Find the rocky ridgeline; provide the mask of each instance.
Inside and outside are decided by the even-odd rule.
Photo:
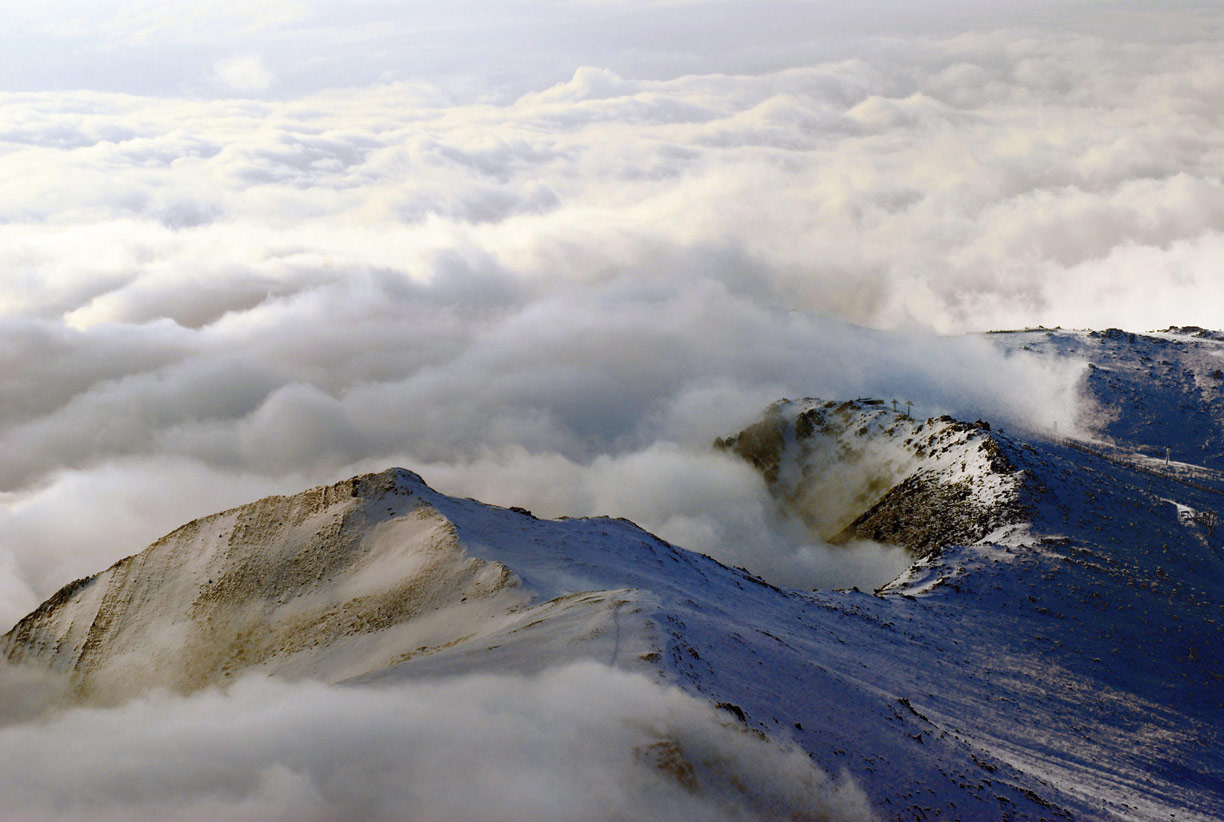
[[[758,468],[782,508],[802,519],[821,539],[840,545],[860,538],[904,547],[920,558],[949,544],[974,544],[1000,528],[1024,521],[1021,489],[1027,475],[1016,467],[986,422],[967,423],[945,416],[918,421],[878,400],[828,401],[811,398],[774,402],[757,422],[732,437],[715,441],[716,447],[734,452]]]

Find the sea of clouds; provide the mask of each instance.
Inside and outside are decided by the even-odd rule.
[[[443,491],[553,515],[624,515],[666,538],[797,587],[846,586],[880,571],[876,563],[819,545],[779,514],[757,474],[709,444],[744,427],[777,397],[912,399],[920,416],[946,412],[1015,427],[1073,429],[1082,364],[1002,354],[974,331],[1039,324],[1144,329],[1179,323],[1220,326],[1224,240],[1224,62],[1219,14],[1189,2],[1156,12],[1128,3],[1103,16],[1090,4],[897,4],[687,2],[491,4],[301,3],[90,4],[61,0],[14,8],[0,66],[12,80],[0,103],[0,621],[9,625],[69,580],[99,570],[194,516],[399,463]],[[272,771],[269,790],[302,786]]]
[[[157,692],[115,708],[79,707],[45,711],[38,720],[7,724],[11,710],[0,711],[0,789],[7,818],[38,820],[307,820],[366,819],[490,820],[823,819],[866,822],[874,818],[864,795],[848,777],[830,778],[793,744],[766,740],[706,703],[677,689],[592,662],[557,667],[534,676],[478,675],[385,687],[336,687],[314,682],[285,682],[255,676],[189,696]],[[0,666],[0,697],[31,703],[30,692],[47,684]]]
[[[542,41],[510,72],[508,43],[555,30],[557,17],[469,6],[466,28],[440,11],[411,19],[377,2],[345,21],[325,4],[256,3],[246,13],[203,3],[183,20],[151,3],[130,3],[122,15],[66,1],[52,11],[24,8],[26,31],[58,45],[60,77],[3,97],[0,126],[0,616],[14,620],[67,580],[95,571],[195,515],[400,462],[444,490],[555,515],[625,515],[677,542],[808,588],[855,582],[815,568],[747,468],[708,450],[779,396],[878,396],[914,400],[920,414],[945,412],[1040,428],[1073,426],[1079,365],[1000,356],[983,338],[945,335],[1038,323],[1141,327],[1213,320],[1221,236],[1218,20],[1190,10],[1118,14],[1112,26],[1064,10],[1065,29],[1039,3],[1023,21],[984,6],[968,23],[937,7],[919,26],[892,5],[879,5],[880,21],[819,7],[719,5],[722,24],[746,26],[734,49],[661,36],[708,4],[569,7],[576,33]],[[429,68],[369,46],[424,33],[436,52]],[[152,60],[158,44],[177,44],[184,58],[162,73],[119,70],[133,61]],[[506,35],[484,62],[463,62],[494,24]],[[352,59],[330,79],[311,73],[306,46],[321,60]],[[788,31],[771,48],[747,36],[760,28]],[[572,64],[578,54],[599,55],[621,71]],[[368,78],[361,67],[382,61],[399,68]],[[585,27],[617,18],[602,40]]]

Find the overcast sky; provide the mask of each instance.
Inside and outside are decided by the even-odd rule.
[[[1169,8],[1211,10],[1212,3],[1164,3],[1156,15],[1153,3],[1049,0],[1007,3],[996,0],[875,0],[861,4],[828,0],[761,0],[751,3],[734,0],[457,0],[447,3],[412,0],[355,0],[343,3],[308,0],[255,0],[240,4],[215,1],[135,0],[95,3],[80,0],[9,3],[1,58],[6,86],[15,90],[88,89],[159,95],[216,95],[227,85],[283,98],[335,87],[363,87],[395,80],[468,81],[503,97],[540,89],[569,77],[578,65],[594,65],[639,79],[670,79],[683,74],[758,73],[862,55],[865,43],[874,38],[950,37],[972,30],[1031,27],[1092,32],[1158,40],[1175,39],[1198,26],[1184,18],[1170,21]]]
[[[946,412],[1008,425],[1072,428],[1081,365],[1003,356],[970,332],[1038,324],[1147,330],[1176,323],[1224,327],[1224,38],[1219,3],[703,0],[402,2],[8,1],[0,34],[0,620],[5,628],[69,580],[97,571],[194,516],[399,463],[444,491],[556,515],[625,515],[667,538],[797,586],[835,585],[854,569],[780,519],[752,470],[708,448],[782,396],[901,398],[923,415]],[[161,726],[178,716],[189,750],[118,712],[86,713],[0,733],[0,759],[27,762],[37,785],[73,785],[60,798],[34,787],[21,800],[32,813],[145,812],[217,810],[346,812],[399,806],[399,793],[336,794],[327,764],[272,745],[225,771],[247,734],[237,725],[213,747],[191,741],[218,716],[264,716],[263,703],[300,705],[291,725],[337,716],[329,745],[368,744],[345,694],[247,690],[229,700],[152,703]],[[137,798],[114,796],[107,746],[123,743],[135,762],[185,761],[181,773],[158,773]],[[518,694],[523,684],[469,683],[473,712],[492,692]],[[566,694],[586,693],[588,671],[549,678]],[[558,760],[526,758],[524,780],[555,773]],[[453,748],[461,759],[485,732],[477,718]],[[594,755],[571,759],[584,773],[620,772]],[[52,770],[67,745],[82,751],[70,773]],[[391,736],[433,732],[412,717]],[[519,757],[509,737],[489,756]],[[698,706],[692,727],[717,736]],[[628,679],[608,694],[654,688]],[[521,711],[545,710],[525,695]]]

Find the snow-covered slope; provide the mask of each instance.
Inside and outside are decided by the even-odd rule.
[[[804,687],[810,706],[847,703],[850,694],[885,693],[895,697],[892,720],[911,729],[912,748],[895,751],[911,770],[929,757],[941,776],[914,774],[908,803],[898,810],[896,794],[882,801],[902,819],[928,815],[1049,817],[1057,808],[1074,818],[1211,819],[1224,815],[1224,758],[1220,755],[1224,689],[1224,534],[1214,526],[1224,505],[1224,476],[1210,466],[1153,459],[1123,435],[1130,430],[1182,445],[1205,417],[1219,424],[1209,384],[1200,402],[1177,398],[1172,409],[1157,404],[1168,369],[1153,374],[1115,350],[1115,369],[1128,377],[1105,382],[1096,368],[1086,378],[1097,435],[1085,441],[1070,441],[1054,433],[1020,436],[945,419],[913,421],[876,401],[782,401],[769,408],[759,423],[718,445],[733,449],[758,466],[781,503],[806,516],[826,538],[853,516],[855,534],[911,546],[924,555],[909,571],[873,597],[825,593],[812,595],[831,612],[854,613],[862,622],[837,618],[845,644],[820,650],[821,664],[871,686],[856,691],[814,675]],[[1039,332],[1007,336],[1077,357],[1131,344],[1129,333]],[[845,753],[886,750],[883,741],[858,742],[872,725],[890,721],[879,706],[826,716],[819,733],[843,738]],[[1210,380],[1215,351],[1166,332],[1135,344],[1183,351]],[[1045,810],[1016,806],[999,785],[1010,785]],[[880,762],[867,757],[850,771],[870,782]],[[933,532],[941,535],[933,551],[921,538]],[[1137,396],[1160,410],[1149,416]],[[836,760],[815,755],[828,768]]]
[[[1224,535],[1212,516],[1224,507],[1224,480],[1209,460],[1166,467],[1123,437],[1147,418],[1130,401],[1146,392],[1142,367],[1107,365],[1126,380],[1089,382],[1098,409],[1121,408],[1093,442],[1072,442],[946,419],[913,420],[879,403],[780,402],[757,425],[721,443],[756,463],[783,502],[829,539],[873,538],[907,545],[920,557],[910,571],[878,593],[783,591],[745,572],[667,544],[621,519],[548,520],[434,492],[417,475],[399,469],[242,507],[192,523],[109,570],[61,590],[2,639],[9,659],[67,672],[81,697],[112,701],[158,684],[188,691],[247,670],[354,683],[378,683],[472,671],[533,670],[579,657],[649,673],[723,708],[729,720],[778,740],[793,740],[828,772],[852,774],[883,819],[1216,819],[1224,817]],[[1113,350],[1130,339],[1042,331],[1001,337],[1002,344],[1074,352]],[[1189,403],[1151,415],[1151,431],[1174,433],[1200,416]],[[1142,345],[1178,347],[1173,333]]]
[[[1156,332],[1136,333],[1113,329],[1098,332],[1057,329],[1041,329],[991,334],[993,341],[1006,349],[1031,351],[1052,356],[1072,357],[1089,362],[1089,371],[1083,386],[1087,401],[1080,424],[1101,444],[1127,450],[1163,465],[1167,455],[1170,461],[1224,470],[1224,333],[1193,327],[1175,327]]]
[[[1008,515],[996,530],[965,528],[966,538],[929,553],[877,596],[823,592],[810,597],[826,611],[820,624],[838,632],[839,641],[799,655],[820,661],[801,682],[786,683],[787,709],[815,739],[805,744],[826,768],[840,761],[865,783],[888,817],[1021,818],[1215,819],[1224,814],[1224,757],[1221,752],[1224,701],[1224,531],[1215,530],[1207,513],[1224,507],[1213,471],[1200,467],[1197,481],[1130,464],[1077,442],[1041,441],[944,421],[893,421],[892,411],[859,402],[840,405],[857,439],[865,416],[878,421],[861,436],[913,446],[913,431],[941,432],[950,445],[916,468],[937,483],[960,476],[961,462],[983,510],[1002,503]],[[931,494],[901,478],[887,492],[901,518],[959,519],[964,509],[926,505]],[[786,451],[776,469],[779,477],[837,468],[797,446]],[[790,432],[819,402],[778,404],[765,415]],[[777,708],[764,700],[745,705],[749,714]],[[898,779],[908,790],[890,793],[882,784]],[[771,661],[774,672],[798,665]]]

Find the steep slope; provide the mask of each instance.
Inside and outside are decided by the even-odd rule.
[[[813,523],[853,520],[857,529],[885,514],[891,541],[921,548],[926,533],[951,536],[875,597],[816,592],[811,598],[830,613],[822,622],[838,631],[839,643],[794,653],[811,635],[778,632],[789,650],[777,649],[765,666],[777,673],[801,668],[786,655],[820,661],[806,675],[775,688],[785,695],[785,716],[798,717],[800,735],[818,734],[835,754],[808,743],[818,762],[830,769],[840,760],[898,818],[1005,818],[1214,819],[1224,813],[1224,759],[1219,752],[1224,711],[1224,534],[1215,530],[1224,477],[1206,466],[1157,467],[1121,459],[1121,446],[1035,440],[946,420],[912,421],[875,402],[824,403],[806,400],[774,404],[755,426],[721,443],[754,461],[785,506],[830,506],[828,496],[808,490],[842,485],[833,509],[808,512]],[[781,700],[744,699],[748,715],[779,710]],[[874,793],[880,781],[899,777],[909,791]],[[896,745],[898,729],[909,744]]]
[[[1002,818],[1215,819],[1224,813],[1224,759],[1220,756],[1224,710],[1224,596],[1221,536],[1183,512],[1211,510],[1222,502],[1211,493],[1172,479],[1158,479],[1066,446],[1024,443],[1000,434],[997,440],[1011,462],[1029,473],[1030,522],[971,545],[947,545],[875,597],[818,593],[811,598],[841,617],[824,620],[843,640],[811,654],[821,668],[787,686],[787,713],[834,752],[811,745],[818,762],[832,768],[839,760],[869,785],[868,792],[899,818]],[[909,787],[898,795],[875,793],[878,782],[895,779]],[[742,704],[750,714],[777,708],[763,700]],[[1017,792],[1037,806],[1016,803]],[[778,671],[796,666],[766,663]]]

